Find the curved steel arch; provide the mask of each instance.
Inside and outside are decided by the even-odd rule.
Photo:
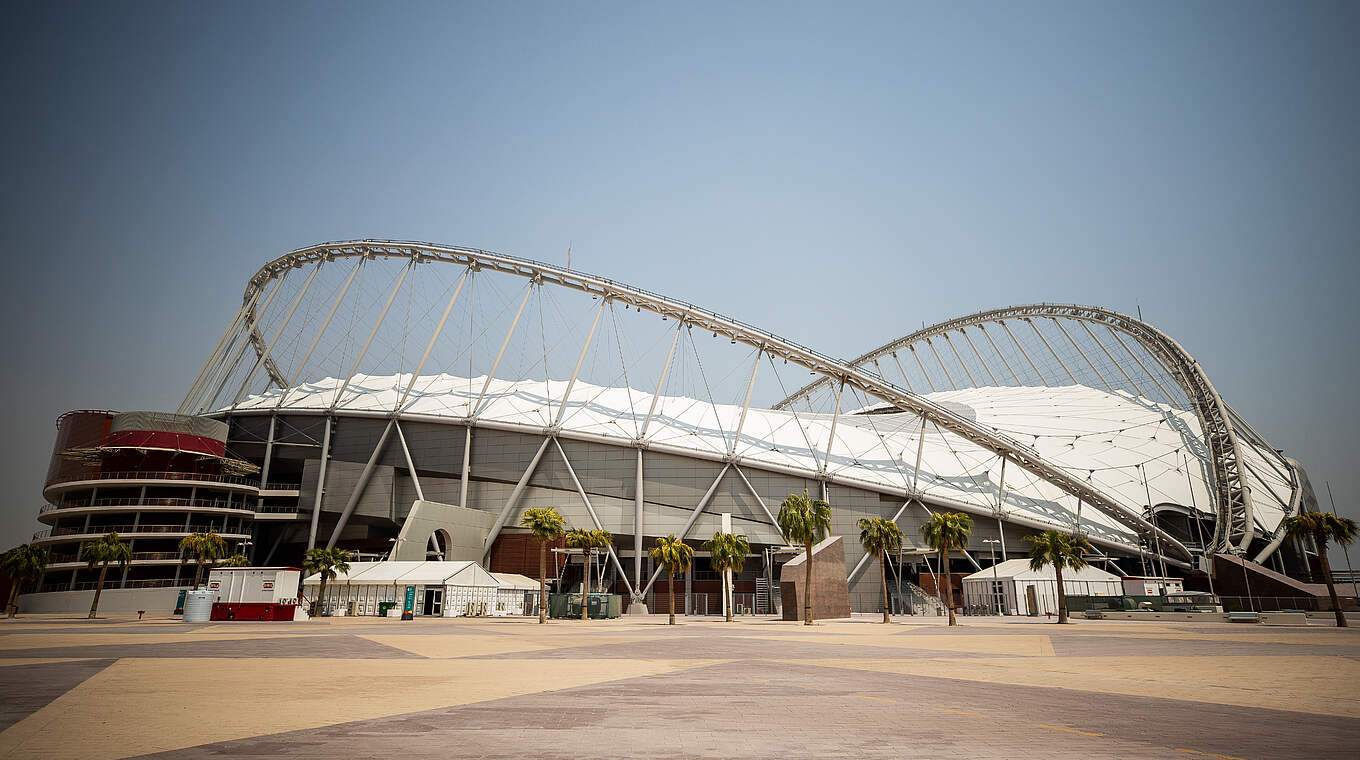
[[[1064,318],[1100,324],[1132,337],[1158,361],[1187,396],[1200,422],[1211,465],[1217,517],[1213,545],[1223,549],[1235,548],[1244,552],[1256,535],[1250,491],[1245,485],[1240,446],[1233,422],[1234,415],[1218,393],[1196,360],[1174,339],[1148,323],[1108,309],[1074,304],[1035,304],[990,310],[958,318],[919,330],[874,349],[849,362],[850,366],[859,367],[914,344],[967,328],[1010,319]],[[808,384],[773,406],[776,410],[786,408],[829,384],[825,377]]]
[[[829,382],[840,382],[886,401],[1015,464],[1119,522],[1139,536],[1154,536],[1185,560],[1193,560],[1192,552],[1177,539],[1149,522],[1140,510],[1101,490],[1041,456],[1038,451],[995,430],[982,426],[940,405],[890,383],[883,378],[762,329],[689,303],[602,277],[570,270],[559,266],[473,248],[400,241],[366,240],[318,244],[290,252],[264,265],[249,281],[243,299],[249,304],[268,283],[289,269],[344,258],[406,258],[414,264],[445,263],[504,273],[601,297],[698,327],[804,367]],[[185,398],[185,407],[208,403],[210,399]],[[824,471],[814,477],[826,477]]]

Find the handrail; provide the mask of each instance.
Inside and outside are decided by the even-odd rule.
[[[90,480],[161,480],[207,482],[242,485],[259,488],[259,480],[237,476],[203,473],[170,472],[126,471],[124,472],[103,472],[79,475],[52,482],[47,486]]]
[[[190,525],[187,529],[182,525],[125,525],[95,526],[91,525],[88,529],[83,527],[63,527],[36,531],[31,540],[35,541],[63,536],[80,535],[98,536],[113,532],[122,535],[136,535],[145,533],[186,534],[217,530],[221,536],[235,536],[248,535],[248,533],[236,533],[219,530],[218,526],[208,525]],[[240,530],[246,530],[243,526]]]
[[[39,515],[55,510],[113,506],[175,506],[207,508],[247,512],[255,511],[250,507],[238,504],[229,504],[225,501],[208,499],[194,499],[173,497],[141,498],[131,497],[127,498],[119,498],[97,499],[58,505],[49,503],[42,506]]]

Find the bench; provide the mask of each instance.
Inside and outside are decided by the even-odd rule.
[[[1231,623],[1260,623],[1260,614],[1256,612],[1244,612],[1231,612],[1227,613],[1227,621]]]

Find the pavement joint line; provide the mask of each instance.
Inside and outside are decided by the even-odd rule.
[[[951,713],[977,717],[985,717],[983,714],[958,710],[950,708],[934,708],[938,711],[942,711]]]
[[[1039,727],[1045,728],[1058,731],[1089,736],[1104,736],[1100,733],[1080,730],[1045,724],[1035,724]]]
[[[1187,748],[1176,748],[1177,751],[1191,754],[1204,756],[1208,757],[1219,758],[1223,760],[1245,760],[1244,758],[1228,755],[1208,752]]]
[[[893,703],[897,700],[866,695],[855,695],[859,698],[867,699],[885,702]]]

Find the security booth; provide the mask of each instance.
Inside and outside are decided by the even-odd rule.
[[[299,601],[297,595],[301,570],[295,567],[242,567],[212,569],[209,574],[207,590],[213,594],[210,619],[216,621],[248,620],[253,621],[293,621]]]

